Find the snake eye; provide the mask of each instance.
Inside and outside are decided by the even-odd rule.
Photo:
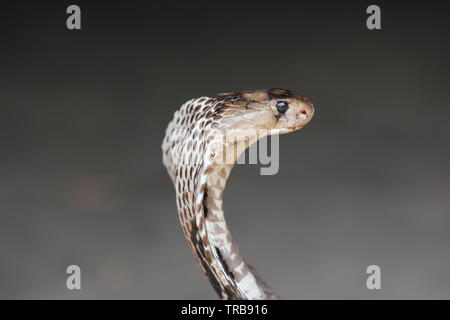
[[[287,102],[283,101],[276,103],[276,107],[279,113],[283,114],[288,110],[289,106],[289,104]]]

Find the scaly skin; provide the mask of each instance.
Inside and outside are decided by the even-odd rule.
[[[278,299],[277,295],[257,276],[252,268],[246,264],[232,238],[223,213],[223,193],[227,179],[239,154],[262,137],[269,135],[289,133],[300,129],[310,121],[314,113],[314,107],[308,100],[299,95],[283,89],[261,90],[225,93],[212,97],[203,97],[187,101],[174,115],[166,130],[166,134],[162,144],[163,160],[176,190],[177,206],[183,231],[198,263],[218,294],[223,299]]]

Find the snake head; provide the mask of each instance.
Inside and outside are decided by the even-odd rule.
[[[291,91],[283,89],[269,89],[267,90],[258,90],[252,91],[234,92],[219,94],[216,98],[223,101],[225,105],[224,116],[222,120],[223,128],[237,130],[267,130],[269,135],[274,134],[285,134],[299,129],[305,126],[312,118],[314,114],[314,107],[312,103],[302,96]]]
[[[271,135],[284,134],[295,131],[305,126],[312,118],[314,114],[314,108],[312,103],[300,95],[284,89],[268,89],[251,91],[233,92],[220,94],[215,97],[219,102],[216,116],[212,115],[214,120],[210,127],[217,132],[216,137],[223,142],[212,145],[214,157],[219,162],[228,163],[227,159],[232,159],[233,164],[242,152],[251,145],[263,137]]]
[[[272,130],[271,134],[285,134],[299,129],[305,126],[312,118],[314,114],[314,105],[307,99],[300,95],[284,89],[271,89],[268,91],[269,99],[269,104],[276,120],[277,120]]]

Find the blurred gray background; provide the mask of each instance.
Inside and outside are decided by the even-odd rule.
[[[176,210],[174,189],[161,163],[160,143],[173,113],[186,99],[233,90],[283,87],[307,96],[316,106],[316,118],[302,131],[281,137],[280,172],[274,176],[261,176],[257,165],[239,165],[233,170],[225,195],[225,211],[235,238],[244,256],[284,299],[373,299],[450,298],[450,60],[448,5],[437,1],[378,3],[382,10],[382,31],[368,31],[365,25],[368,2],[360,1],[233,2],[153,4],[149,1],[95,2],[75,1],[82,9],[82,31],[68,31],[65,26],[67,1],[32,3],[0,5],[0,256],[0,298],[85,299],[217,299],[214,292],[196,264],[180,229]],[[82,291],[67,291],[65,268],[72,263],[82,267]],[[372,264],[382,267],[381,291],[366,289],[366,267]]]

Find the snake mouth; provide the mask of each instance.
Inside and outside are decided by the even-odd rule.
[[[271,135],[280,134],[278,135],[290,133],[295,131],[299,130],[305,126],[303,125],[299,125],[297,126],[282,128],[271,129],[270,131],[270,135]]]

